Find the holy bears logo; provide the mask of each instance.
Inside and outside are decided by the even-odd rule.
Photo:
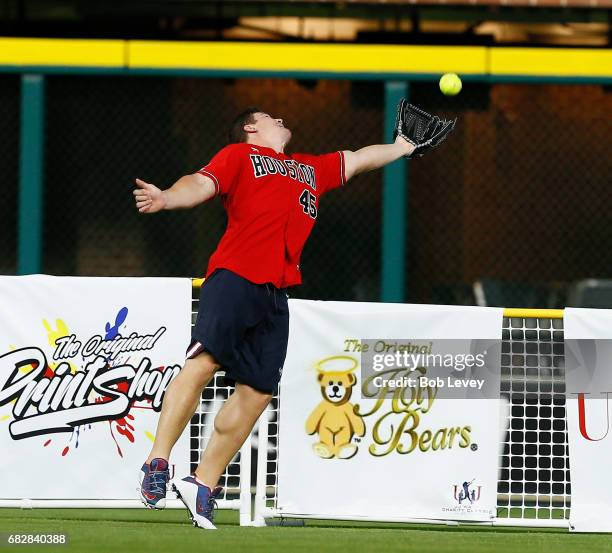
[[[332,458],[349,459],[357,453],[358,446],[352,442],[353,436],[365,436],[365,426],[361,416],[356,413],[355,407],[350,401],[353,387],[356,383],[356,378],[353,372],[357,365],[353,358],[344,356],[335,356],[322,360],[318,365],[318,379],[323,400],[314,410],[306,421],[306,432],[310,435],[317,433],[320,441],[313,445],[313,450],[318,456],[327,459]],[[354,363],[353,367],[347,370],[323,370],[323,366],[326,362],[347,360]]]
[[[456,448],[464,449],[472,446],[471,425],[450,425],[439,428],[422,428],[422,421],[434,406],[438,390],[432,385],[392,389],[373,386],[373,379],[381,373],[376,373],[361,383],[361,397],[371,401],[353,404],[350,400],[358,380],[354,373],[359,363],[351,356],[338,355],[323,359],[316,364],[318,382],[323,400],[315,408],[306,420],[305,429],[308,435],[317,434],[319,441],[311,445],[315,454],[324,459],[349,459],[357,453],[361,437],[366,435],[366,419],[368,423],[368,453],[375,457],[383,457],[392,453],[407,454],[418,451],[424,453]],[[426,375],[426,368],[417,367],[418,375]],[[471,451],[476,451],[478,447],[472,447]]]
[[[128,336],[121,336],[118,325],[107,324],[105,335],[95,335],[81,339],[75,334],[67,334],[65,323],[58,319],[58,331],[52,332],[49,324],[44,321],[49,334],[49,342],[55,349],[50,360],[41,348],[34,345],[13,350],[0,355],[0,406],[14,402],[9,430],[11,437],[15,440],[51,433],[72,432],[76,426],[105,420],[110,421],[126,416],[136,401],[148,402],[154,411],[160,411],[163,395],[170,382],[180,372],[180,365],[153,368],[151,358],[146,355],[140,356],[138,362],[130,362],[131,357],[125,355],[152,351],[167,329],[161,326],[149,334],[133,332]],[[83,365],[79,371],[75,363],[78,354],[83,358]],[[127,307],[118,312],[118,319],[127,317]]]

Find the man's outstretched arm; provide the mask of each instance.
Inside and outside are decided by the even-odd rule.
[[[394,144],[374,145],[363,148],[355,152],[347,151],[343,152],[345,159],[345,175],[347,180],[356,174],[380,168],[403,156],[411,158],[420,157],[430,150],[440,145],[455,127],[456,120],[444,120],[437,116],[433,116],[419,108],[409,103],[406,99],[402,99],[398,105],[393,135],[395,139]]]
[[[198,173],[182,176],[169,188],[163,191],[153,184],[138,179],[134,180],[137,187],[133,192],[136,203],[136,207],[140,213],[154,213],[165,209],[167,210],[193,207],[210,199],[215,196],[216,191],[214,183],[210,178]]]
[[[378,169],[383,167],[401,157],[411,154],[415,146],[398,136],[394,143],[373,145],[362,148],[356,151],[343,151],[345,163],[345,174],[347,180],[356,175],[361,173]]]

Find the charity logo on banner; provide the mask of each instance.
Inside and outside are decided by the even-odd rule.
[[[495,516],[497,471],[499,448],[499,376],[502,310],[494,309],[342,303],[292,300],[289,349],[281,383],[282,414],[279,430],[279,466],[278,511],[293,515],[390,520],[418,518],[490,520]]]
[[[93,278],[36,276],[25,277],[0,277],[0,302],[3,307],[0,317],[0,443],[5,453],[0,460],[0,485],[2,499],[61,499],[136,499],[135,476],[151,447],[164,394],[169,384],[181,369],[190,332],[191,282],[187,279]],[[188,440],[183,436],[177,446],[173,469],[188,470]],[[101,471],[110,476],[100,490],[98,475]]]
[[[566,402],[566,414],[568,426],[568,442],[571,491],[570,530],[578,532],[612,532],[612,483],[607,476],[612,455],[612,437],[610,417],[610,403],[612,399],[612,372],[610,368],[612,361],[612,310],[566,308],[564,316]]]

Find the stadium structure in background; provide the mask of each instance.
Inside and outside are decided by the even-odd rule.
[[[609,276],[611,239],[609,177],[612,168],[607,153],[611,130],[604,123],[612,103],[607,87],[594,84],[499,84],[467,83],[459,97],[444,98],[432,83],[416,82],[409,89],[416,104],[459,120],[455,134],[434,158],[408,162],[405,231],[406,301],[436,303],[473,303],[472,286],[476,280],[491,279],[510,283],[516,301],[506,299],[506,305],[556,307],[564,304],[564,285],[583,278]],[[164,213],[154,222],[131,211],[130,185],[135,174],[166,187],[179,176],[203,166],[224,142],[228,121],[242,106],[254,104],[284,118],[295,134],[294,151],[328,152],[339,148],[354,149],[383,137],[384,93],[382,82],[358,81],[271,79],[226,79],[52,75],[47,78],[45,122],[43,273],[66,275],[107,275],[200,276],[225,226],[222,204],[216,200],[192,212]],[[375,301],[381,299],[382,227],[382,174],[363,175],[323,200],[320,219],[302,259],[306,283],[293,294],[305,298]],[[0,125],[6,144],[0,162],[6,181],[0,228],[2,251],[0,272],[16,273],[19,134],[19,76],[0,76]]]
[[[284,119],[294,131],[293,151],[326,152],[390,139],[389,126],[397,98],[406,93],[417,105],[459,121],[455,133],[434,158],[398,163],[383,173],[363,175],[323,200],[320,219],[302,259],[306,284],[292,293],[298,298],[552,307],[568,305],[578,289],[570,285],[585,278],[610,278],[609,156],[612,67],[608,13],[612,0],[593,0],[587,8],[582,0],[452,0],[438,4],[419,0],[285,1],[251,0],[129,3],[11,0],[0,4],[0,130],[4,139],[0,162],[5,181],[0,221],[0,274],[200,276],[225,226],[224,212],[218,200],[191,212],[163,213],[154,222],[131,211],[129,190],[134,176],[141,175],[163,187],[184,173],[200,169],[225,142],[227,126],[234,114],[252,103]],[[456,97],[443,97],[435,82],[444,71],[459,72],[465,84]],[[342,56],[331,54],[330,46],[342,50]],[[98,39],[73,43],[65,39]]]

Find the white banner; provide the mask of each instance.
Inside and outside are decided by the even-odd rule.
[[[8,499],[137,499],[137,474],[150,450],[165,389],[181,368],[190,337],[191,284],[188,279],[136,278],[87,278],[35,275],[24,277],[0,277],[0,452],[0,498]],[[186,474],[189,469],[189,433],[179,440],[171,461],[172,469]]]
[[[278,473],[278,514],[309,517],[381,520],[436,519],[489,521],[495,518],[499,448],[499,382],[503,309],[487,308],[290,300],[290,341],[281,383]],[[452,374],[463,374],[463,380],[442,373],[447,359],[452,359]],[[464,366],[469,357],[483,357],[483,365]],[[467,389],[453,389],[460,380],[475,386]],[[428,355],[436,360],[430,366]]]
[[[566,415],[568,423],[568,439],[571,491],[570,529],[579,532],[612,532],[612,481],[609,476],[612,453],[612,434],[610,430],[610,396],[612,392],[612,310],[566,308],[564,316],[566,394]]]

